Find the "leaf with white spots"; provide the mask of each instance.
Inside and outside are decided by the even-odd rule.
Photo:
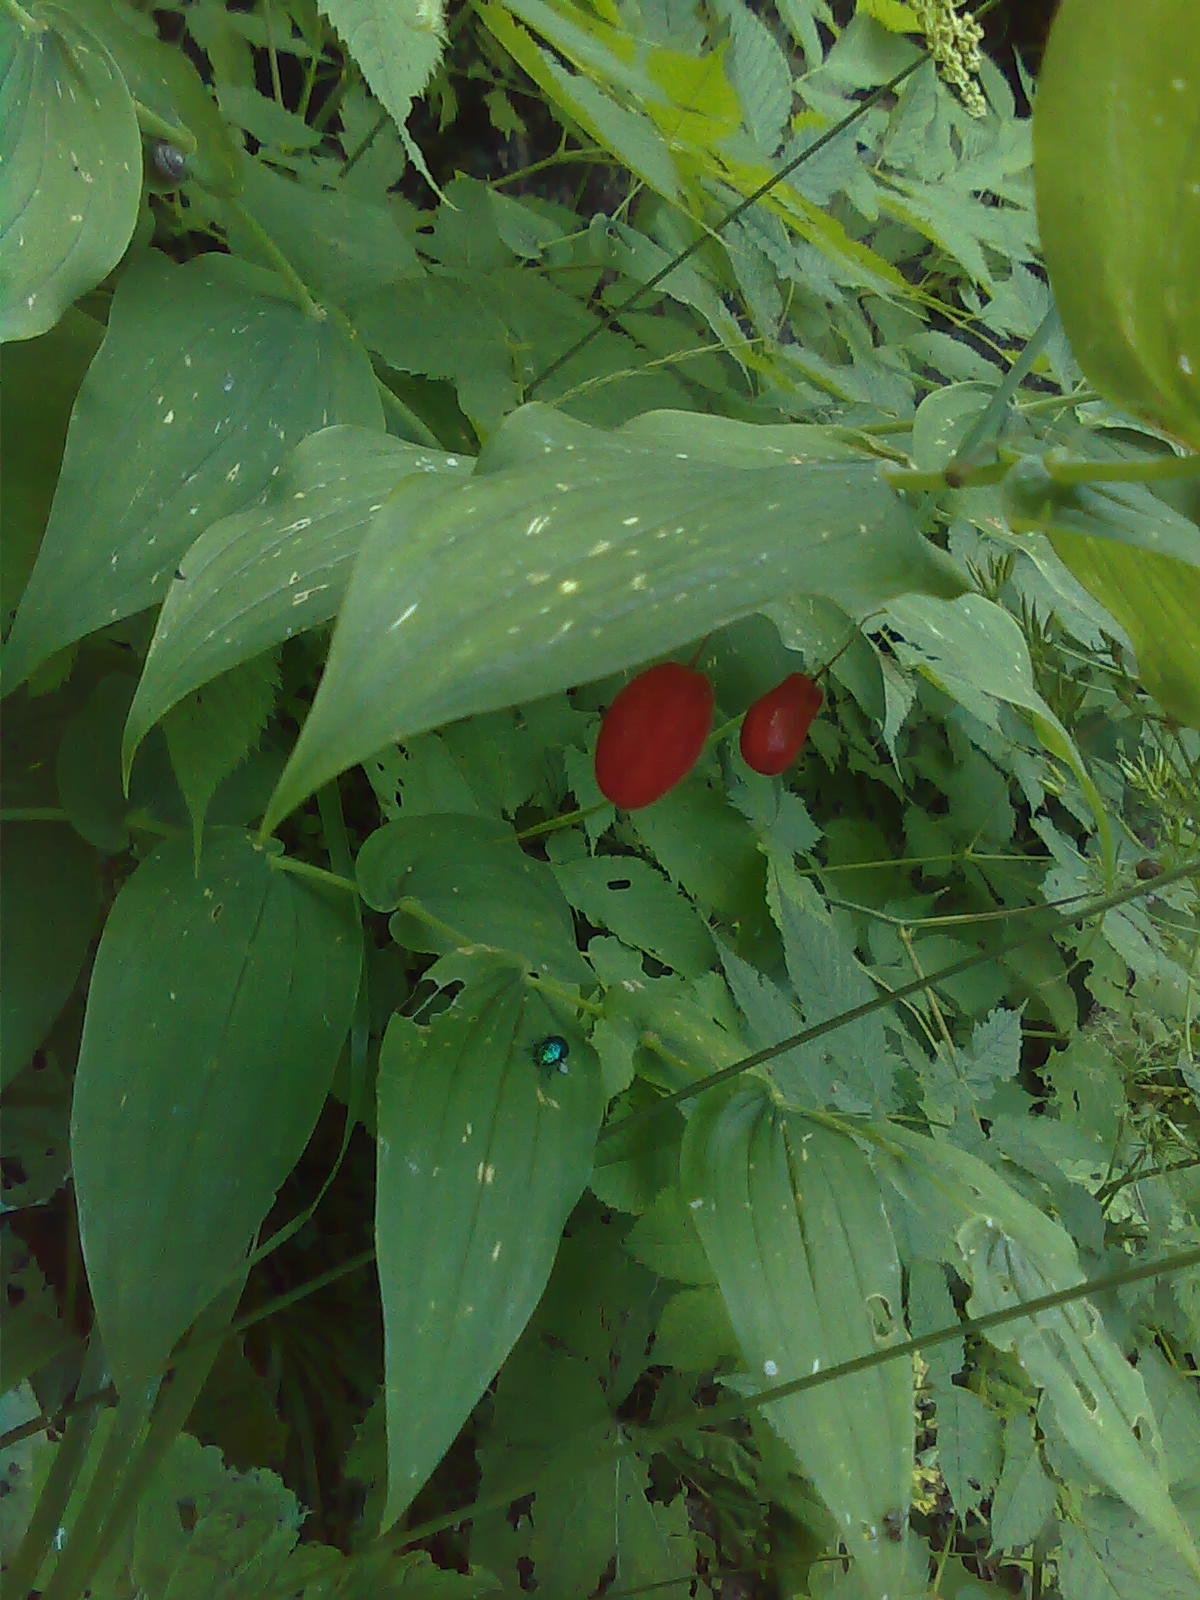
[[[388,1491],[382,1526],[388,1527],[404,1512],[460,1430],[528,1321],[547,1283],[564,1224],[589,1178],[602,1101],[594,1052],[513,966],[472,984],[426,1029],[394,1016],[383,1042],[378,1070],[376,1252],[385,1330],[385,1388],[388,1446]],[[534,1048],[548,1033],[563,1036],[571,1047],[564,1072],[538,1065]]]
[[[85,1015],[72,1109],[71,1149],[83,1252],[107,1359],[123,1396],[153,1378],[191,1322],[239,1270],[251,1239],[312,1133],[348,1026],[360,979],[361,937],[352,897],[315,890],[272,865],[267,854],[239,829],[213,829],[197,873],[189,840],[180,836],[163,844],[139,866],[117,896],[99,945]]]
[[[765,1088],[755,1085],[708,1092],[697,1101],[686,1128],[680,1160],[681,1189],[713,1269],[756,1389],[765,1389],[886,1348],[903,1337],[901,1273],[896,1247],[871,1165],[852,1138],[775,1104]],[[913,1550],[904,1536],[893,1541],[885,1530],[894,1516],[905,1529],[911,1492],[914,1441],[912,1365],[908,1359],[896,1359],[771,1403],[762,1413],[790,1448],[836,1520],[841,1539],[860,1572],[860,1593],[900,1595],[916,1591]]]
[[[770,465],[751,447],[740,466],[644,440],[636,427],[607,433],[533,404],[513,413],[488,444],[471,479],[432,502],[413,507],[404,484],[377,516],[352,573],[322,685],[267,815],[271,827],[321,783],[390,742],[461,717],[543,696],[666,652],[792,591],[824,595],[860,615],[909,590],[955,596],[964,586],[955,564],[920,537],[912,512],[881,480],[874,460],[814,460],[813,429],[796,429],[805,444],[793,460],[780,454],[780,429],[772,429]],[[751,446],[758,430],[730,423],[742,427]]]
[[[256,499],[302,437],[335,422],[382,427],[380,401],[369,360],[335,319],[307,315],[295,302],[282,298],[277,277],[229,257],[207,255],[179,268],[151,253],[123,272],[111,308],[108,332],[79,392],[68,431],[62,469],[46,533],[4,652],[6,687],[11,689],[57,650],[89,632],[161,601],[183,554],[207,525]]]
[[[35,9],[32,26],[7,9],[0,13],[0,295],[0,340],[31,338],[50,329],[73,300],[97,284],[122,258],[136,222],[142,182],[141,142],[131,95],[107,48],[65,8],[45,4]]]
[[[404,477],[421,475],[432,494],[474,465],[471,458],[444,455],[368,429],[337,425],[303,439],[259,503],[223,518],[204,531],[184,557],[167,594],[126,727],[123,755],[127,772],[143,737],[181,698],[226,671],[299,633],[325,624],[338,613],[351,565],[373,516]]]

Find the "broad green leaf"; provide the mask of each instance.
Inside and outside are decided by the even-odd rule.
[[[301,632],[324,624],[338,612],[350,566],[372,517],[398,483],[411,474],[454,474],[471,465],[463,458],[427,451],[377,431],[335,426],[303,439],[258,504],[220,519],[204,531],[180,562],[180,575],[168,589],[129,718],[124,747],[126,769],[149,729],[182,697],[222,673]]]
[[[397,910],[391,924],[394,939],[412,949],[442,952],[478,945],[507,951],[527,966],[568,982],[587,983],[593,975],[578,955],[569,907],[547,866],[519,848],[510,826],[496,819],[466,815],[423,815],[400,818],[371,834],[358,854],[356,869],[360,891],[367,904],[377,910]]]
[[[197,874],[188,839],[170,839],[145,860],[120,891],[99,944],[84,1024],[72,1112],[72,1151],[83,1253],[108,1360],[121,1391],[142,1386],[157,1372],[186,1328],[240,1268],[252,1236],[306,1144],[326,1095],[357,992],[361,953],[358,923],[350,897],[315,891],[272,864],[267,854],[237,829],[212,830]]]
[[[321,8],[344,40],[371,89],[402,131],[413,100],[424,88],[442,56],[444,45],[444,6],[441,0],[321,0]]]
[[[1092,813],[1106,862],[1111,871],[1113,843],[1106,807],[1070,735],[1035,687],[1028,647],[1016,620],[997,604],[978,594],[964,595],[948,603],[926,595],[910,594],[888,605],[888,615],[903,640],[897,646],[898,658],[914,666],[986,723],[996,720],[987,698],[1013,705],[1025,712],[1046,749],[1070,768]]]
[[[990,1498],[995,1488],[1000,1467],[1004,1420],[973,1391],[951,1383],[938,1383],[933,1390],[936,1414],[938,1463],[958,1515],[965,1521],[970,1514],[977,1513],[984,1498]]]
[[[4,653],[6,688],[11,689],[57,650],[93,630],[161,601],[181,556],[209,523],[253,501],[301,438],[336,421],[381,427],[381,406],[369,361],[334,319],[309,317],[294,302],[279,297],[279,279],[229,257],[207,255],[178,268],[151,253],[124,271],[112,303],[107,336],[82,385],[70,424],[62,471],[45,537]]]
[[[1031,1543],[1043,1529],[1055,1506],[1055,1489],[1042,1464],[1040,1452],[1029,1413],[1023,1411],[1006,1417],[1003,1436],[1004,1463],[993,1497],[991,1515],[993,1545],[998,1548],[1010,1549]]]
[[[7,823],[0,859],[0,900],[4,906],[0,927],[0,1047],[0,1087],[5,1086],[24,1068],[56,1018],[77,980],[97,918],[99,888],[95,855],[69,827],[51,822]]]
[[[882,484],[874,463],[831,461],[737,469],[640,443],[635,432],[605,433],[532,404],[512,414],[489,443],[472,478],[410,519],[404,484],[378,515],[354,568],[317,698],[270,808],[266,825],[271,828],[316,786],[390,742],[460,717],[541,696],[628,666],[745,615],[774,595],[791,590],[827,595],[852,612],[867,612],[891,596],[916,589],[947,596],[962,588],[954,565],[919,537],[911,512]]]
[[[388,1483],[384,1528],[401,1515],[453,1440],[523,1329],[548,1280],[564,1223],[589,1177],[601,1103],[596,1061],[572,1023],[563,1019],[513,970],[492,973],[467,989],[427,1030],[395,1016],[384,1039],[379,1063],[376,1246],[385,1333]],[[532,1058],[535,1044],[550,1031],[565,1035],[571,1047],[568,1072],[545,1075]]]
[[[1089,380],[1119,405],[1200,448],[1200,163],[1200,36],[1193,0],[1150,0],[1132,31],[1126,0],[1064,0],[1057,13],[1039,77],[1034,120],[1035,173],[1039,229],[1054,295],[1074,351]]]
[[[1056,553],[1080,583],[1117,619],[1132,641],[1142,682],[1169,715],[1190,728],[1200,727],[1200,539],[1200,529],[1195,530],[1198,562],[1185,564],[1168,556],[1144,553],[1106,540],[1051,533],[1050,538]]]
[[[71,0],[72,9],[84,20],[111,53],[135,101],[180,130],[179,146],[187,157],[188,175],[197,178],[207,190],[223,195],[234,194],[240,186],[243,163],[230,130],[192,60],[184,49],[159,37],[151,19],[117,0]]]
[[[1086,1496],[1072,1520],[1064,1520],[1061,1529],[1061,1545],[1055,1556],[1059,1580],[1059,1592],[1073,1600],[1179,1600],[1197,1593],[1196,1576],[1173,1550],[1161,1546],[1154,1530],[1118,1501],[1105,1496]],[[1193,1521],[1200,1511],[1196,1495],[1192,1496]]]
[[[1170,1495],[1156,1422],[1141,1377],[1126,1359],[1093,1306],[1083,1298],[1029,1319],[1018,1319],[987,1332],[988,1341],[1014,1354],[1053,1410],[1056,1422],[1073,1450],[1100,1482],[1122,1498],[1200,1576],[1200,1555]],[[915,1213],[932,1219],[947,1259],[973,1286],[968,1315],[981,1315],[1075,1285],[1084,1279],[1074,1242],[1064,1228],[1030,1203],[977,1156],[895,1124],[880,1127],[876,1135],[877,1163]]]
[[[1052,538],[1061,535],[1109,540],[1157,556],[1168,557],[1200,567],[1200,532],[1194,520],[1180,514],[1143,485],[1115,483],[1067,485],[1056,482],[1042,458],[1025,455],[1003,479],[1004,511],[1011,527],[1018,533],[1043,531]]]
[[[163,727],[174,771],[192,819],[194,848],[199,858],[201,835],[208,806],[218,785],[228,777],[258,743],[274,706],[279,680],[278,666],[272,654],[255,656],[222,674],[177,702],[164,719]]]
[[[129,91],[107,48],[63,5],[37,5],[28,24],[8,7],[0,15],[0,186],[0,340],[32,338],[52,327],[72,301],[102,279],[124,255],[136,221],[142,181],[141,140]]]
[[[716,1275],[756,1390],[795,1379],[894,1343],[902,1331],[902,1291],[898,1257],[872,1169],[851,1138],[774,1106],[758,1087],[709,1092],[697,1102],[689,1120],[680,1159],[681,1187]],[[787,1444],[834,1516],[842,1539],[872,1592],[904,1594],[910,1566],[909,1541],[888,1539],[885,1519],[906,1517],[911,1492],[914,1442],[911,1365],[897,1359],[768,1405],[763,1413]]]

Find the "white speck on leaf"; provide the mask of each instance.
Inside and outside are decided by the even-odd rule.
[[[763,1362],[763,1370],[765,1375],[769,1377],[774,1377],[778,1375],[779,1368],[776,1362],[770,1358]]]
[[[576,580],[566,579],[559,583],[559,592],[565,595],[570,595],[576,593],[580,587]]]
[[[414,614],[418,607],[418,602],[414,602],[391,623],[389,627],[389,631],[395,631],[400,627]]]

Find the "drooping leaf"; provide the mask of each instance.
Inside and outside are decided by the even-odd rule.
[[[41,4],[28,23],[10,8],[0,14],[0,168],[5,178],[0,193],[0,340],[32,338],[52,327],[70,303],[101,280],[122,257],[135,225],[142,180],[141,140],[130,92],[108,50],[66,6]]]
[[[469,459],[427,451],[374,430],[345,427],[328,428],[303,439],[260,503],[222,518],[202,533],[180,563],[180,575],[169,587],[129,716],[124,743],[126,770],[146,733],[180,698],[232,668],[304,630],[319,626],[338,613],[348,573],[371,519],[397,484],[410,474],[436,474],[439,481],[468,470]]]
[[[371,834],[360,851],[356,863],[358,883],[365,902],[377,910],[397,910],[391,924],[394,938],[411,948],[441,952],[479,944],[508,951],[528,966],[569,982],[587,982],[592,974],[577,952],[569,908],[548,867],[522,851],[508,825],[494,818],[448,814],[402,817]]]
[[[62,470],[46,534],[3,655],[8,690],[53,653],[86,633],[162,600],[182,554],[210,523],[255,499],[301,437],[337,421],[380,427],[381,410],[370,362],[334,319],[307,316],[296,303],[279,297],[279,279],[227,256],[206,255],[178,268],[150,254],[123,273],[113,301],[107,336],[82,385],[68,433]]]
[[[709,1092],[697,1102],[687,1125],[680,1165],[681,1186],[715,1273],[756,1388],[767,1388],[879,1349],[901,1336],[901,1283],[898,1257],[871,1166],[850,1138],[774,1106],[766,1092],[758,1087]],[[841,1537],[872,1593],[903,1593],[911,1575],[908,1537],[893,1542],[884,1530],[898,1519],[905,1526],[913,1476],[912,1366],[898,1359],[769,1404],[763,1411],[833,1514]]]
[[[99,945],[85,1018],[72,1111],[72,1151],[83,1253],[108,1360],[121,1390],[142,1385],[156,1373],[185,1329],[237,1271],[252,1236],[305,1145],[323,1103],[357,992],[361,952],[358,922],[349,899],[315,891],[270,863],[267,854],[237,829],[214,829],[197,872],[188,839],[170,839],[143,862],[118,895]]]
[[[80,970],[97,918],[99,890],[95,855],[70,827],[46,822],[7,823],[1,856],[3,917],[0,921],[0,968],[2,972],[0,1034],[0,1087],[5,1086],[24,1068],[70,994]]]
[[[882,484],[872,462],[811,461],[737,468],[641,442],[636,428],[608,434],[531,404],[512,414],[488,445],[471,480],[409,519],[404,485],[378,515],[353,571],[319,694],[267,815],[271,827],[318,784],[393,740],[460,717],[543,695],[645,659],[651,637],[656,654],[749,612],[773,594],[796,589],[830,596],[855,613],[912,588],[950,595],[962,587],[957,571],[917,534],[912,513]]]
[[[1130,34],[1128,7],[1119,0],[1064,0],[1055,18],[1038,84],[1034,131],[1038,224],[1054,295],[1074,351],[1090,381],[1123,408],[1155,422],[1200,448],[1200,151],[1200,36],[1192,0],[1156,0],[1144,10],[1136,34]]]
[[[526,988],[518,968],[509,968],[472,985],[426,1030],[396,1016],[384,1038],[379,1069],[376,1245],[385,1330],[388,1490],[383,1522],[387,1528],[402,1514],[454,1438],[528,1320],[549,1276],[562,1228],[589,1175],[601,1101],[595,1059],[574,1028]],[[562,1034],[570,1044],[569,1071],[545,1073],[534,1060],[534,1046],[547,1032]]]

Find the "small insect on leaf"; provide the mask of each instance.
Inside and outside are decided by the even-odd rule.
[[[608,800],[626,810],[638,809],[658,800],[685,777],[699,758],[711,728],[714,700],[712,686],[701,672],[672,661],[645,670],[622,689],[603,718],[595,752],[595,771],[598,787]]]
[[[807,737],[811,725],[823,703],[823,692],[813,679],[804,674],[790,675],[749,707],[743,719],[739,740],[741,755],[751,769],[763,775],[779,775],[796,759]]]
[[[533,1048],[533,1060],[546,1073],[556,1070],[564,1075],[569,1071],[566,1061],[569,1054],[569,1044],[561,1036],[553,1035],[538,1041]]]

